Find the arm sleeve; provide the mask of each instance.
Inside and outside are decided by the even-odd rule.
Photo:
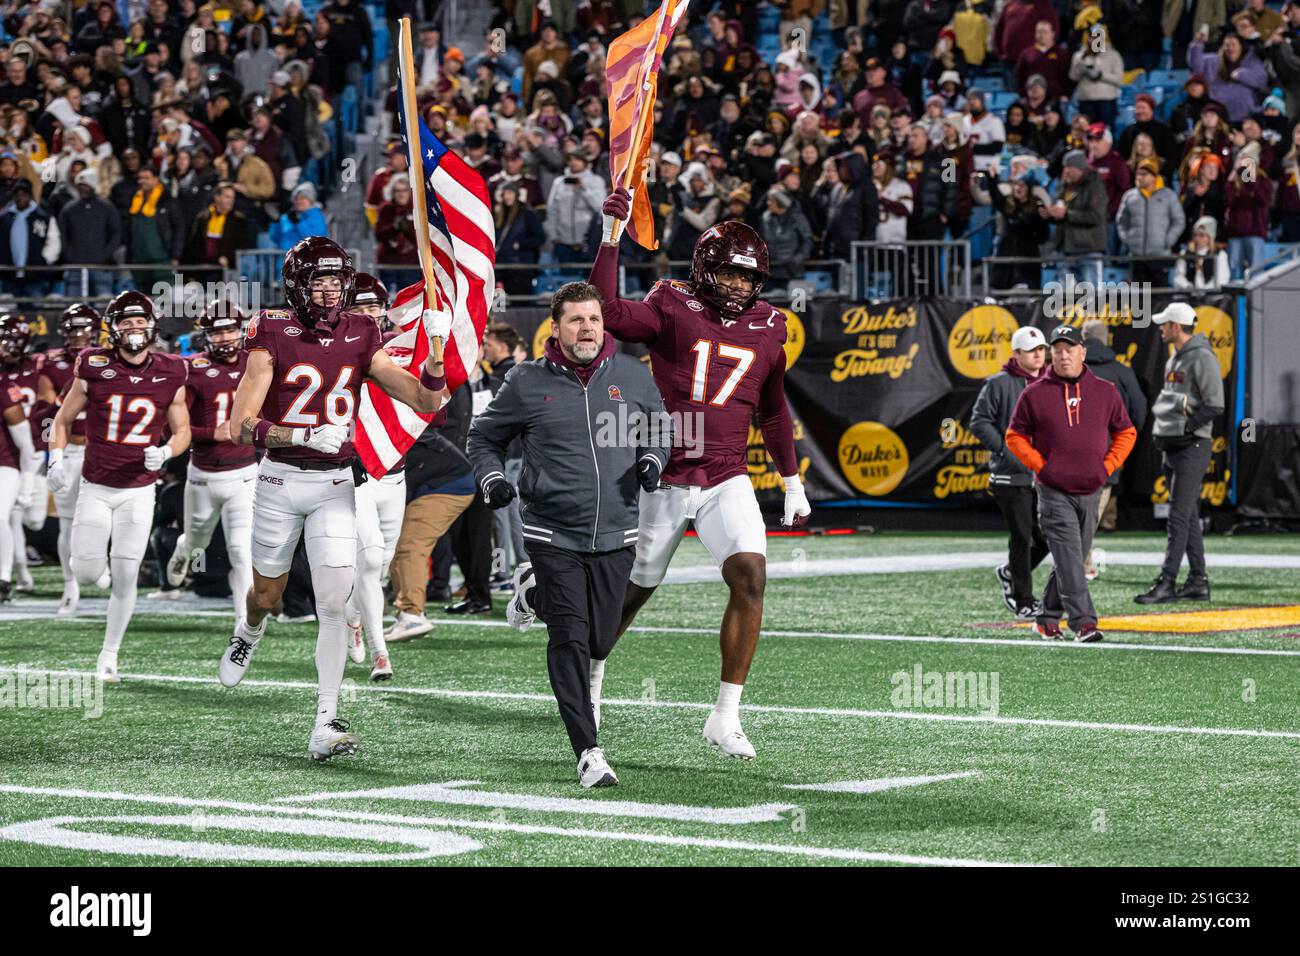
[[[1038,473],[1045,464],[1045,459],[1033,446],[1029,438],[1015,431],[1009,427],[1006,433],[1006,446],[1023,465],[1034,473]]]
[[[999,416],[993,383],[990,381],[985,383],[977,397],[972,412],[970,423],[971,430],[986,448],[994,452],[1000,452],[1005,446],[1005,438],[996,424]]]
[[[618,299],[618,246],[602,244],[599,249],[589,279],[590,283],[596,286],[602,294],[604,324],[611,334],[623,341],[649,343],[658,338],[662,328],[662,316],[658,308],[652,305]]]
[[[516,376],[509,375],[484,412],[473,418],[469,428],[467,443],[467,453],[480,486],[485,477],[495,472],[504,475],[504,461],[507,449],[514,437],[524,430],[525,413]]]
[[[32,438],[30,423],[25,419],[16,424],[7,424],[7,428],[14,445],[18,452],[18,456],[20,472],[25,476],[34,474],[43,462],[43,457],[36,452]]]
[[[1136,429],[1131,425],[1129,427],[1111,435],[1111,442],[1104,459],[1104,466],[1108,475],[1113,474],[1124,462],[1134,446],[1137,435]]]
[[[785,354],[784,349],[770,372],[762,388],[757,414],[758,421],[766,449],[783,478],[798,475],[798,461],[795,451],[793,437],[793,426],[784,392]]]

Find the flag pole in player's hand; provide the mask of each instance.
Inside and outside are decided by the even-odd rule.
[[[412,191],[414,229],[424,283],[425,308],[441,308],[438,296],[430,241],[425,190],[426,184],[422,171],[424,167],[419,136],[419,115],[417,107],[413,48],[410,17],[400,19],[399,56],[399,94],[402,100],[406,123],[402,133],[407,150],[409,178]],[[443,362],[443,343],[440,337],[434,336],[429,339],[435,363]]]

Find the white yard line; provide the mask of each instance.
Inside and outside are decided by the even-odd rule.
[[[750,713],[888,720],[910,720],[948,723],[1037,727],[1062,729],[1134,732],[1176,735],[1300,739],[1300,732],[1260,729],[1081,721],[1046,718],[1007,717],[994,715],[938,713],[918,710],[876,710],[745,704],[742,709]],[[543,703],[553,708],[554,700],[551,694],[413,687],[388,687],[366,684],[355,684],[343,687],[343,693],[359,692],[421,696],[456,699],[506,700]],[[673,701],[613,698],[602,701],[602,707],[633,707],[711,711],[714,705],[705,702]],[[124,682],[189,684],[221,687],[215,678],[179,675],[120,674]],[[276,681],[245,679],[240,686],[273,689],[316,691],[316,683],[306,681]],[[0,673],[22,672],[53,677],[72,675],[94,677],[94,671],[52,670],[30,668],[0,667]]]
[[[467,820],[439,817],[420,817],[360,811],[335,811],[312,807],[295,807],[276,804],[257,804],[232,801],[56,788],[30,787],[0,784],[0,793],[132,803],[156,804],[288,816],[426,827],[432,826],[568,838],[774,854],[841,861],[965,867],[986,866],[1017,866],[1022,864],[973,859],[938,857],[826,847],[798,846],[727,839],[512,823],[490,820]]]

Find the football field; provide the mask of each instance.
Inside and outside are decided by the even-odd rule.
[[[521,635],[505,626],[502,596],[491,620],[441,619],[432,634],[393,647],[394,681],[370,685],[368,665],[349,665],[339,710],[361,739],[357,756],[313,764],[305,751],[314,709],[314,625],[269,625],[247,680],[233,691],[218,686],[215,667],[231,629],[227,602],[141,600],[120,654],[123,683],[99,689],[89,680],[102,637],[104,600],[87,596],[80,620],[57,621],[58,567],[37,568],[38,592],[0,609],[0,865],[368,862],[425,865],[700,865],[989,864],[1032,865],[1295,865],[1300,862],[1300,821],[1293,809],[1300,754],[1300,539],[1278,535],[1207,538],[1214,603],[1139,607],[1131,599],[1152,581],[1163,538],[1149,533],[1100,537],[1104,572],[1092,589],[1108,640],[1100,645],[1040,642],[1010,620],[992,570],[1004,552],[1000,535],[882,534],[771,538],[764,632],[742,704],[743,723],[759,754],[752,763],[724,759],[700,740],[718,683],[717,631],[727,593],[699,542],[687,538],[665,583],[609,660],[600,737],[621,786],[583,792],[547,681],[543,626]]]

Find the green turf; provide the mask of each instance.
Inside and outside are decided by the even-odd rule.
[[[314,625],[270,626],[245,687],[224,691],[213,678],[229,626],[224,618],[150,614],[132,622],[119,660],[126,682],[106,688],[103,716],[91,720],[72,709],[7,708],[0,785],[234,802],[243,808],[0,791],[0,827],[52,817],[163,817],[159,826],[113,820],[76,822],[73,849],[0,839],[0,864],[175,864],[189,861],[163,855],[110,855],[87,848],[111,834],[242,848],[366,853],[385,858],[414,851],[391,834],[325,836],[222,829],[223,816],[360,824],[400,816],[403,829],[453,834],[482,848],[419,864],[834,864],[830,856],[795,856],[776,849],[850,850],[910,857],[1088,865],[1296,864],[1300,832],[1292,807],[1300,737],[1208,734],[1222,729],[1299,734],[1300,658],[1094,647],[883,641],[852,636],[903,635],[1029,641],[1023,630],[1000,627],[1007,618],[989,568],[889,574],[802,574],[769,580],[765,619],[766,635],[745,693],[745,727],[760,752],[754,763],[724,760],[698,739],[718,679],[717,627],[727,595],[721,583],[667,585],[653,599],[608,664],[601,740],[622,781],[614,791],[582,792],[546,680],[544,634],[446,621],[428,636],[394,648],[395,681],[377,690],[367,683],[368,667],[349,665],[341,709],[362,738],[358,756],[314,765],[304,751],[314,703]],[[360,798],[306,804],[334,817],[266,810],[277,797],[476,779],[477,790],[582,801],[579,808],[612,800],[718,808],[782,804],[775,821],[736,824],[502,807]],[[770,540],[772,562],[995,551],[1003,542],[994,535],[881,534]],[[93,669],[103,622],[0,621],[0,668]],[[971,707],[895,708],[893,674],[923,671],[997,674],[999,694],[995,716]],[[1215,608],[1294,603],[1296,570],[1213,570]],[[1111,644],[1300,650],[1284,630],[1207,634],[1113,634]],[[1101,614],[1135,613],[1131,597],[1149,583],[1155,569],[1111,564],[1092,589]],[[865,794],[791,791],[785,785],[973,772],[976,776]],[[1211,538],[1211,554],[1296,555],[1294,537]],[[1114,551],[1159,551],[1154,535],[1116,535],[1100,542]],[[676,566],[705,563],[699,543],[687,541]],[[57,596],[54,569],[39,574],[43,597]],[[1128,727],[1008,723],[1007,718]]]

